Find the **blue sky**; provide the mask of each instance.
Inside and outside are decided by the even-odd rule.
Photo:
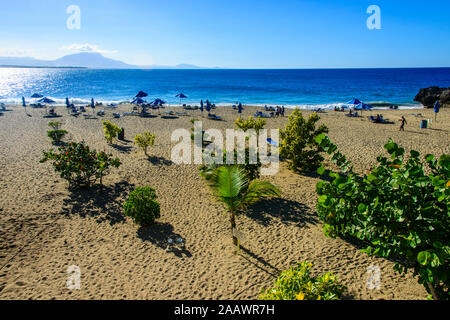
[[[0,56],[31,56],[43,59],[52,59],[81,50],[97,51],[108,57],[134,64],[173,65],[187,63],[206,67],[245,68],[307,68],[418,67],[435,66],[450,67],[450,0],[386,0],[380,1],[368,0],[146,0],[13,0],[0,3]],[[69,5],[78,5],[81,10],[81,29],[71,31],[65,26],[69,15],[65,11]],[[369,16],[366,11],[370,5],[378,5],[381,10],[381,30],[369,30],[365,24]]]

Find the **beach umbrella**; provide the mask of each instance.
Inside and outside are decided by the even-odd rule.
[[[91,108],[94,109],[95,109],[95,105],[94,98],[92,98],[91,101]]]
[[[26,102],[24,97],[22,95],[22,103],[23,107],[26,107]]]
[[[130,102],[133,104],[141,104],[147,102],[141,98],[140,99],[139,97],[134,99]]]
[[[51,104],[55,103],[55,101],[46,97],[41,98],[43,99],[38,100],[39,103]]]
[[[211,105],[208,99],[206,102],[206,111],[209,113],[211,109]]]
[[[359,104],[354,107],[355,110],[361,110],[361,114],[362,116],[362,111],[365,110],[372,110],[372,107],[366,104],[362,103]]]
[[[66,107],[69,108],[70,106],[69,98],[66,97],[66,101],[65,99],[66,103]]]
[[[203,105],[203,100],[201,100],[200,104],[200,108],[201,112],[203,112],[203,108],[204,110]]]
[[[156,106],[159,105],[164,105],[166,102],[158,98],[154,100],[151,104]]]
[[[438,114],[440,110],[440,106],[439,101],[436,101],[435,105],[434,105],[435,121],[437,121],[437,112]]]
[[[364,103],[361,103],[357,105],[353,108],[356,110],[372,110],[372,107]]]
[[[45,97],[44,96],[36,93],[32,95],[31,98],[36,99],[41,98]]]
[[[353,98],[355,99],[353,99],[346,103],[349,105],[358,105],[362,103],[359,99]]]
[[[242,112],[242,108],[243,110],[242,105],[240,102],[238,105],[238,113],[241,114]]]
[[[148,94],[142,91],[139,91],[137,95],[134,97],[139,98],[147,97],[148,95]]]
[[[179,98],[180,98],[180,107],[181,105],[181,99],[187,98],[187,96],[182,93],[180,93],[175,96]]]

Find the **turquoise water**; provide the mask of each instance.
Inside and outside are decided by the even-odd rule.
[[[344,103],[354,97],[368,103],[390,103],[402,106],[418,106],[413,100],[420,88],[434,86],[450,87],[450,68],[384,69],[325,69],[303,70],[230,70],[224,69],[202,70],[120,70],[4,68],[0,70],[0,102],[19,103],[24,95],[29,103],[32,93],[39,93],[51,98],[62,104],[67,96],[76,103],[88,103],[92,97],[101,102],[118,102],[131,99],[140,89],[149,93],[148,102],[158,97],[170,104],[178,105],[180,100],[174,96],[181,92],[188,96],[182,103],[194,104],[207,99],[219,105],[240,102],[244,104],[302,106],[306,108],[313,106],[332,106]]]

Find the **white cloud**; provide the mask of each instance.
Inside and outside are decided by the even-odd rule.
[[[73,44],[66,46],[61,47],[61,50],[65,51],[86,52],[95,52],[105,54],[111,53],[115,53],[119,52],[116,50],[112,50],[112,51],[101,49],[98,45],[88,44],[90,43],[81,44],[73,43]]]

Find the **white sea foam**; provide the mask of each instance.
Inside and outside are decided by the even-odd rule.
[[[263,109],[265,106],[270,107],[283,106],[288,109],[293,109],[297,108],[303,110],[315,110],[319,109],[324,110],[332,110],[336,107],[340,109],[342,107],[347,108],[353,106],[340,102],[335,103],[321,104],[293,104],[271,103],[246,103],[242,106],[252,106],[259,107]],[[0,99],[0,103],[3,103],[7,105],[22,105],[22,98],[8,98],[6,99]],[[390,108],[386,105],[392,105],[392,103],[380,101],[372,102],[374,110],[386,110]],[[68,100],[75,105],[88,105],[91,103],[91,99],[77,98],[72,98]],[[112,104],[119,104],[123,102],[129,102],[129,100],[106,100],[100,99],[94,101],[97,103],[101,103],[105,106]],[[398,105],[398,109],[422,109],[425,107],[420,104],[405,104],[401,105]],[[49,96],[47,97],[55,101],[55,106],[65,106],[66,101],[65,98],[56,98]],[[217,106],[228,107],[238,104],[225,102],[227,103],[213,103]],[[35,103],[40,99],[34,99],[26,98],[27,105]],[[165,107],[180,107],[180,103],[167,103]],[[200,103],[193,103],[183,102],[183,104],[194,106],[200,106]],[[372,105],[369,101],[367,104]]]

